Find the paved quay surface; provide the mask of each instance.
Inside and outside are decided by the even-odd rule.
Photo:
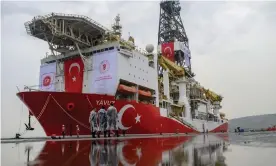
[[[188,134],[184,134],[180,133],[182,134],[161,134],[163,135],[158,134],[132,135],[126,135],[128,134],[124,135],[126,136],[120,135],[120,137],[113,137],[115,136],[109,137],[103,137],[102,134],[100,138],[92,138],[91,135],[80,136],[78,139],[77,136],[67,136],[63,139],[64,138],[58,139],[60,138],[53,139],[50,137],[41,137],[23,138],[18,139],[12,138],[2,138],[1,140],[1,144],[6,143],[17,143],[32,142],[51,141],[65,141],[84,140],[95,140],[114,139],[128,139],[147,138],[157,138],[172,137],[191,136],[202,135],[200,134],[196,134],[192,133]],[[219,134],[212,133],[207,134],[210,135],[217,135]],[[221,134],[223,133],[219,133],[220,135],[224,135],[228,133]]]

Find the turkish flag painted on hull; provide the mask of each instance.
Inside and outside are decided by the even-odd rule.
[[[81,93],[82,92],[83,80],[83,73],[84,65],[82,61],[81,57],[79,57],[77,58],[71,59],[64,62],[64,66],[65,84],[65,91],[68,92],[77,92]]]
[[[169,42],[171,43],[164,43],[161,45],[162,55],[164,56],[173,62],[175,61],[174,54],[174,42]]]

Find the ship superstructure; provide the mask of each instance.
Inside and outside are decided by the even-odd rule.
[[[99,108],[103,105],[108,105],[113,101],[118,110],[118,125],[121,130],[127,130],[132,134],[147,134],[181,132],[204,132],[208,131],[215,132],[227,131],[228,124],[219,113],[222,97],[204,88],[193,78],[194,74],[191,72],[190,53],[187,36],[180,16],[180,7],[178,1],[162,1],[160,5],[161,11],[157,55],[152,44],[148,44],[144,50],[136,47],[134,37],[130,36],[127,41],[121,38],[122,28],[119,15],[116,16],[111,30],[85,16],[55,13],[44,16],[34,17],[32,21],[24,23],[28,34],[47,42],[51,51],[41,61],[39,86],[37,90],[35,86],[24,87],[30,91],[18,93],[19,98],[29,107],[31,113],[40,121],[47,135],[58,134],[60,125],[64,124],[68,126],[71,135],[75,124],[80,125],[82,134],[88,134],[90,129],[87,120],[89,112],[94,108]],[[51,118],[54,113],[57,118]]]
[[[157,78],[156,67],[156,63],[157,59],[150,55],[135,48],[134,39],[131,35],[127,41],[121,39],[121,26],[119,22],[120,18],[118,14],[115,19],[113,27],[113,31],[107,29],[94,22],[90,19],[82,16],[53,13],[47,16],[38,17],[32,22],[26,23],[27,32],[34,37],[40,38],[48,42],[52,53],[41,60],[41,68],[50,64],[56,64],[56,76],[49,85],[51,88],[43,86],[43,78],[41,78],[39,86],[41,90],[47,90],[63,92],[94,93],[111,95],[116,96],[116,99],[123,99],[149,102],[155,104],[155,96],[157,84],[157,79],[151,78]],[[63,62],[72,59],[79,57],[81,65],[76,67],[81,69],[82,76],[79,87],[74,87],[66,86],[64,71],[65,67]],[[113,75],[112,82],[107,85],[91,84],[91,79],[96,79],[97,72],[110,72],[106,75]],[[103,86],[104,89],[96,88],[96,86]],[[103,66],[98,65],[102,59]],[[74,66],[69,67],[72,71]],[[116,56],[112,57],[113,52]],[[72,82],[78,82],[77,79]],[[105,71],[98,71],[100,70],[107,70]],[[150,49],[154,50],[149,46]]]

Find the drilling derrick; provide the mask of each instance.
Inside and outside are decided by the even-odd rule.
[[[176,118],[183,117],[188,118],[197,116],[199,106],[203,106],[207,108],[215,110],[215,114],[218,114],[218,109],[220,109],[220,104],[222,97],[203,87],[193,78],[195,76],[191,69],[191,55],[187,36],[180,15],[181,9],[180,2],[177,0],[172,1],[162,0],[160,3],[160,13],[158,37],[158,70],[159,78],[158,82],[159,94],[159,100],[162,107],[166,108],[171,116]]]
[[[162,1],[160,4],[160,12],[159,29],[158,44],[164,43],[167,42],[173,42],[177,39],[179,41],[184,42],[185,45],[188,46],[188,40],[183,24],[181,19],[180,14],[181,9],[180,4],[178,1]]]
[[[179,1],[161,1],[160,6],[160,15],[159,24],[158,41],[158,45],[161,45],[165,43],[174,43],[174,62],[175,62],[179,65],[184,67],[184,66],[191,70],[190,59],[190,52],[189,47],[188,38],[186,34],[185,29],[182,22],[180,14],[181,9]],[[187,56],[186,58],[184,57]]]
[[[188,40],[180,15],[181,8],[179,1],[160,1],[160,17],[159,21],[158,42],[158,63],[159,85],[159,98],[161,102],[170,112],[171,116],[176,116],[180,115],[182,117],[190,111],[189,105],[187,97],[189,95],[188,88],[186,91],[186,87],[188,87],[188,79],[194,76],[191,71],[191,66],[190,59],[191,59],[189,47]]]

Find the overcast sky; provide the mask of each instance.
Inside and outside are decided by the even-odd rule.
[[[276,109],[276,34],[276,2],[249,2],[245,3],[237,2],[181,2],[182,9],[181,16],[189,39],[192,58],[192,68],[196,74],[196,78],[203,85],[219,93],[224,96],[222,112],[225,112],[228,118],[232,118],[253,115],[275,113]],[[136,44],[142,48],[149,43],[156,45],[157,41],[159,10],[159,2],[153,1],[151,2],[2,2],[1,11],[1,57],[2,85],[1,89],[2,101],[1,109],[2,137],[13,136],[18,130],[21,116],[22,122],[27,122],[28,110],[24,106],[22,115],[22,104],[16,95],[18,85],[22,90],[24,85],[38,85],[40,60],[45,56],[45,52],[49,52],[47,43],[27,35],[23,23],[30,20],[37,15],[44,15],[53,12],[59,12],[86,15],[109,28],[116,14],[120,13],[123,26],[123,36],[127,37],[129,32],[135,39]],[[44,135],[41,126],[36,125],[36,131],[25,134],[27,136]],[[22,125],[21,131],[25,130]]]

